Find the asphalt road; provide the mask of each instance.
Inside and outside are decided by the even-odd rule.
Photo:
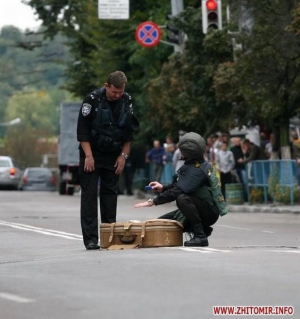
[[[0,319],[79,319],[83,318],[132,319],[138,318],[149,319],[177,319],[215,318],[213,306],[226,306],[235,308],[223,308],[223,311],[232,311],[239,314],[233,318],[251,317],[259,312],[263,317],[272,318],[286,317],[294,311],[293,318],[299,318],[300,308],[299,296],[300,290],[300,214],[250,213],[231,213],[219,219],[209,240],[210,246],[206,248],[149,248],[118,251],[86,251],[83,245],[79,220],[79,207],[80,197],[78,193],[73,196],[61,196],[56,193],[4,191],[0,191]],[[133,219],[144,220],[154,218],[174,209],[174,204],[168,204],[157,207],[134,209],[133,204],[142,200],[120,195],[118,205],[118,222]],[[271,311],[286,314],[283,316],[267,315]]]

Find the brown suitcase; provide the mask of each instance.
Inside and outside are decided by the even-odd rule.
[[[114,245],[122,245],[122,248],[126,248],[127,244],[129,248],[138,247],[160,247],[183,246],[183,225],[175,220],[161,219],[152,219],[154,220],[121,222],[111,223],[104,223],[100,224],[100,244],[101,248],[108,248]]]

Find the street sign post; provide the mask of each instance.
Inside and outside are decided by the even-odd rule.
[[[150,21],[149,21],[141,23],[136,29],[135,36],[135,37],[139,44],[140,44],[145,47],[151,47],[155,46],[159,43],[161,36],[161,31],[158,25]]]

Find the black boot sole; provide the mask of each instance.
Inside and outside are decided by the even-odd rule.
[[[187,243],[185,241],[184,246],[187,247],[205,247],[209,246],[209,245],[208,241],[207,243],[199,243],[195,244],[197,243],[191,243],[193,244]]]

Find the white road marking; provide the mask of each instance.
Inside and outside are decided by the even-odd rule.
[[[179,247],[180,250],[189,251],[195,252],[206,253],[211,253],[211,251],[207,251],[193,248],[183,247]]]
[[[233,229],[246,230],[251,231],[252,229],[237,227],[225,225],[217,225],[215,226],[229,228]]]
[[[0,298],[16,302],[21,303],[31,303],[36,301],[31,299],[26,298],[16,295],[13,294],[0,292]]]
[[[229,250],[223,250],[207,247],[201,247],[201,249],[207,250],[213,252],[223,252],[227,253],[228,252],[233,252]]]
[[[176,247],[165,247],[163,248],[170,249],[179,249],[185,251],[197,252],[204,253],[221,252],[232,252],[229,250],[224,250],[216,249],[208,247],[182,247],[178,246]]]
[[[249,231],[253,231],[255,229],[251,229],[245,228],[237,227],[225,225],[215,225],[218,227],[222,227],[234,229],[245,230]],[[265,230],[263,230],[259,232],[274,234],[276,232]]]
[[[300,252],[300,250],[269,250],[269,252],[273,252],[288,253],[294,253],[299,254]]]
[[[6,226],[18,229],[35,232],[40,233],[46,235],[59,237],[74,240],[82,240],[82,236],[80,235],[69,233],[53,230],[49,229],[41,228],[23,224],[0,221],[0,225]]]

